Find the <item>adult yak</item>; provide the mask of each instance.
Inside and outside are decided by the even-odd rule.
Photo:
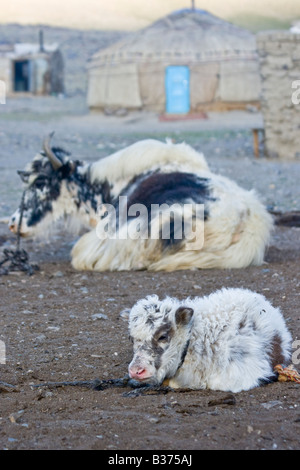
[[[135,270],[140,269],[169,271],[183,269],[210,268],[241,268],[251,265],[259,265],[263,262],[265,249],[269,241],[272,224],[272,219],[254,192],[245,190],[229,179],[211,172],[203,155],[184,143],[175,144],[170,141],[164,142],[149,139],[140,141],[98,161],[90,163],[71,159],[70,154],[58,147],[50,147],[51,134],[44,141],[43,149],[24,170],[18,172],[26,185],[21,206],[10,218],[10,229],[16,233],[19,227],[21,236],[44,235],[59,220],[64,219],[67,227],[84,226],[89,229],[77,242],[72,251],[72,265],[79,270]],[[109,225],[114,220],[114,229],[112,237]],[[19,225],[21,212],[22,220]]]

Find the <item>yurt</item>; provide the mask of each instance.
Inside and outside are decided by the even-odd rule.
[[[120,108],[153,110],[162,113],[180,114],[209,110],[243,109],[248,104],[259,105],[260,80],[255,36],[250,32],[223,20],[203,10],[195,9],[185,9],[174,12],[143,29],[130,34],[126,38],[95,54],[91,59],[88,66],[88,105],[90,109],[115,110]]]

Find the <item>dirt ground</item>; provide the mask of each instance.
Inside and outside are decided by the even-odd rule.
[[[262,293],[276,306],[280,306],[295,340],[299,337],[299,290],[300,282],[299,267],[300,255],[299,228],[277,228],[273,243],[268,252],[265,265],[241,270],[209,270],[166,273],[140,272],[104,273],[78,272],[72,269],[69,261],[70,239],[58,237],[48,243],[27,241],[22,244],[30,254],[32,262],[38,262],[41,270],[32,276],[17,272],[0,278],[1,312],[0,323],[1,339],[6,344],[6,364],[0,365],[1,380],[16,387],[0,386],[0,448],[5,449],[70,449],[149,450],[242,449],[298,449],[300,425],[299,385],[292,383],[275,383],[235,395],[208,390],[146,394],[132,397],[130,388],[119,388],[97,391],[82,387],[35,388],[34,385],[49,382],[118,378],[125,376],[132,352],[127,330],[127,324],[119,314],[122,309],[130,306],[138,299],[148,294],[173,295],[182,298],[189,296],[204,295],[224,286],[246,287]],[[14,244],[14,239],[1,225],[1,242]]]

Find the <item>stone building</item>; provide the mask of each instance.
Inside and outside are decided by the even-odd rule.
[[[296,34],[289,31],[270,31],[257,34],[257,44],[262,82],[261,110],[263,114],[264,121],[265,141],[265,152],[267,156],[287,159],[300,158],[300,33]]]
[[[34,44],[22,43],[10,45],[0,45],[0,81],[5,84],[6,92],[7,96],[22,93],[28,93],[36,95],[59,94],[64,92],[64,64],[62,54],[57,45],[43,44],[41,40],[39,44]]]
[[[243,109],[249,104],[259,105],[260,81],[255,36],[248,31],[220,19],[204,10],[192,9],[176,11],[145,28],[129,35],[124,39],[105,49],[101,50],[93,56],[88,67],[88,106],[92,109],[103,109],[108,108],[145,109],[165,113],[184,113],[211,110]]]

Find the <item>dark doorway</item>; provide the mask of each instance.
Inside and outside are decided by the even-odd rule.
[[[29,82],[29,60],[23,60],[21,61],[15,61],[14,64],[14,91],[17,92],[26,92],[30,91]]]

